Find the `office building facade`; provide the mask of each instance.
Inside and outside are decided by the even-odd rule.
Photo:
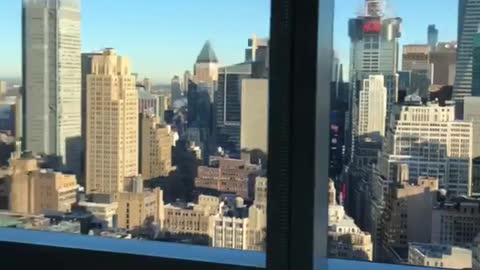
[[[227,193],[234,194],[245,199],[251,198],[252,192],[250,183],[252,183],[255,178],[260,172],[261,166],[250,164],[249,161],[224,158],[219,158],[214,166],[206,167],[208,166],[202,166],[198,167],[197,176],[195,179],[195,189],[206,192],[212,192],[220,194],[223,193]]]
[[[433,209],[432,216],[432,233],[431,237],[432,243],[447,245],[451,245],[463,247],[470,247],[473,243],[476,237],[480,232],[480,200],[472,199],[462,197],[458,197],[439,204]]]
[[[389,125],[384,146],[378,161],[376,168],[381,176],[376,178],[379,182],[378,190],[383,193],[382,189],[387,188],[394,176],[394,164],[408,164],[409,168],[410,182],[415,183],[420,176],[439,177],[439,188],[446,188],[451,195],[471,195],[472,143],[472,123],[460,121],[455,121],[455,110],[453,105],[442,107],[435,103],[430,103],[426,105],[421,104],[420,98],[416,96],[417,100],[408,104],[397,106]]]
[[[389,116],[392,105],[397,101],[398,95],[398,67],[399,49],[398,40],[401,35],[401,18],[388,18],[384,16],[385,12],[385,8],[381,1],[373,0],[365,0],[364,8],[361,15],[355,18],[349,20],[349,35],[351,42],[350,65],[349,72],[350,76],[351,88],[349,100],[348,119],[346,131],[349,135],[346,142],[346,154],[352,161],[355,150],[355,142],[358,136],[359,100],[359,93],[363,85],[362,81],[372,75],[383,75],[387,92],[387,116]]]
[[[10,184],[9,211],[17,213],[30,214],[41,214],[50,211],[70,212],[72,204],[76,202],[78,186],[75,175],[67,175],[48,169],[40,169],[38,162],[34,157],[25,156],[21,158],[12,160],[11,167],[12,173],[9,178]]]
[[[403,45],[402,70],[405,71],[411,71],[411,81],[410,86],[411,90],[409,94],[417,93],[419,95],[424,98],[428,98],[428,92],[431,80],[431,72],[430,57],[431,47],[428,45]]]
[[[87,132],[88,136],[86,158],[86,189],[88,193],[110,193],[123,191],[124,181],[126,177],[136,176],[138,172],[138,96],[135,86],[135,80],[130,71],[130,62],[128,58],[117,55],[113,49],[106,49],[101,56],[94,56],[92,60],[92,73],[87,76]]]
[[[5,81],[1,81],[0,79],[0,101],[5,95],[6,97],[7,91],[7,83]]]
[[[472,79],[472,96],[476,96],[479,97],[480,95],[480,32],[474,35],[473,48]]]
[[[359,113],[358,134],[359,138],[365,136],[371,138],[376,138],[381,141],[385,133],[385,123],[387,116],[387,90],[385,86],[383,75],[370,75],[368,79],[363,80],[363,84],[362,89],[359,94]]]
[[[430,48],[434,49],[436,46],[438,42],[438,38],[439,32],[435,25],[434,24],[428,26],[427,35],[427,42],[430,47]]]
[[[19,96],[6,96],[0,99],[0,133],[6,134],[14,137],[17,139],[21,139],[23,136],[23,110],[22,108],[23,104],[22,100],[22,96],[18,95]]]
[[[23,4],[23,72],[25,132],[24,147],[28,150],[53,156],[59,158],[58,168],[64,165],[70,170],[79,173],[80,169],[81,134],[81,62],[80,15],[80,1],[76,0],[65,1],[65,0],[44,1],[25,0]]]
[[[405,172],[399,172],[400,176],[400,181],[392,184],[391,190],[386,199],[385,209],[382,221],[383,237],[382,242],[382,246],[385,257],[389,257],[394,261],[396,254],[402,253],[398,250],[408,249],[408,243],[413,242],[429,243],[431,240],[431,222],[432,210],[437,200],[438,184],[438,178],[428,177],[420,177],[415,184],[409,184],[408,166],[400,165],[399,170],[408,170]],[[422,226],[418,226],[421,222]]]
[[[457,66],[456,67],[456,76],[454,88],[454,96],[455,100],[461,102],[464,96],[471,96],[472,94],[473,60],[474,35],[478,32],[478,27],[480,23],[480,16],[477,15],[480,11],[480,1],[474,0],[459,0],[458,34]]]
[[[182,99],[183,95],[182,95],[180,78],[178,76],[174,76],[171,81],[171,102],[172,108],[175,103],[176,102]]]
[[[144,190],[143,188],[136,190],[131,190],[124,192],[117,193],[118,208],[117,212],[118,218],[118,227],[129,230],[139,229],[146,223],[156,224],[160,229],[163,228],[164,218],[164,213],[163,192],[159,187],[152,190]],[[138,180],[142,181],[144,180],[140,179]]]
[[[441,42],[437,44],[434,50],[430,52],[430,61],[432,72],[432,79],[431,83],[439,87],[447,85],[454,85],[456,71],[457,49],[457,42]]]
[[[480,157],[480,96],[473,96],[469,97],[464,97],[464,114],[463,118],[465,122],[471,122],[473,127],[472,144],[473,147],[472,152],[472,157],[475,158]]]
[[[240,139],[240,147],[242,151],[246,151],[259,150],[266,154],[268,151],[268,100],[269,98],[268,79],[246,79],[242,81],[241,106],[241,124],[240,128],[241,132]]]
[[[214,104],[214,112],[216,139],[217,145],[221,147],[234,156],[239,156],[240,152],[241,128],[241,94],[242,80],[260,77],[264,70],[260,62],[248,62],[225,67],[219,68],[218,87],[215,95]]]
[[[161,124],[161,120],[158,116],[146,113],[147,114],[142,114],[141,121],[140,140],[141,142],[139,147],[140,151],[141,176],[146,180],[163,176],[168,176],[172,169],[172,146],[173,135],[170,126]]]
[[[137,87],[138,97],[138,112],[141,113],[147,113],[157,115],[159,115],[160,100],[157,96],[153,95],[144,88],[140,87],[138,89]]]

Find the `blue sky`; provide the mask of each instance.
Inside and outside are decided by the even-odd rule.
[[[196,57],[205,41],[211,40],[221,64],[227,65],[242,61],[248,38],[254,33],[260,36],[268,36],[269,31],[270,7],[270,0],[177,0],[173,1],[161,0],[82,0],[82,50],[86,52],[107,47],[115,47],[120,54],[131,57],[134,72],[152,78],[156,83],[169,81],[172,75],[181,74],[187,69],[191,70]],[[393,12],[404,19],[402,43],[426,43],[426,29],[428,24],[436,24],[440,32],[440,41],[456,40],[457,10],[458,0],[390,0]],[[20,77],[21,67],[21,0],[0,0],[0,77]],[[348,62],[349,48],[347,30],[347,20],[353,16],[364,0],[337,0],[336,5],[335,38],[335,46],[343,62]]]

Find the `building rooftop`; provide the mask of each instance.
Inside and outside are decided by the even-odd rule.
[[[450,256],[455,253],[470,253],[472,252],[468,249],[453,246],[445,245],[430,244],[416,243],[412,243],[408,245],[410,249],[415,249],[419,251],[423,256],[430,258],[435,258],[440,259],[444,257],[445,256]]]
[[[252,72],[252,63],[248,63],[246,62],[244,63],[235,64],[233,65],[220,68],[219,69],[219,73],[225,73],[244,74],[251,74]]]
[[[141,99],[156,99],[154,100],[158,99],[158,98],[147,91],[142,87],[138,87],[137,90],[138,94],[138,98]]]
[[[218,60],[216,55],[212,48],[210,41],[206,41],[199,55],[198,55],[196,63],[218,63]]]

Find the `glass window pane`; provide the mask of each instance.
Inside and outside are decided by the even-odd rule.
[[[227,1],[221,0],[158,1],[146,0],[125,1],[107,0],[25,0],[21,1],[1,1],[0,9],[9,15],[0,17],[2,40],[0,55],[0,179],[0,227],[65,232],[117,238],[175,242],[245,250],[264,251],[266,246],[267,166],[268,138],[270,0]]]
[[[329,257],[390,263],[451,268],[478,268],[480,260],[480,180],[480,36],[478,29],[480,21],[480,0],[445,1],[425,0],[338,0],[336,5],[335,34],[335,49],[331,90],[329,221]]]

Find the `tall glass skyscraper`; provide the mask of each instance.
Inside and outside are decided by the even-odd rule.
[[[456,101],[462,101],[464,96],[470,96],[472,93],[472,78],[473,56],[473,46],[474,36],[478,31],[480,23],[480,0],[459,0],[458,39],[457,59],[456,72],[456,76],[453,95]]]
[[[428,34],[427,32],[428,38],[428,42],[427,40],[429,46],[433,49],[435,48],[438,42],[438,38],[439,32],[435,25],[429,25],[428,28]]]
[[[355,18],[349,20],[349,35],[351,40],[350,73],[351,91],[349,105],[350,117],[347,128],[347,135],[352,137],[347,138],[347,156],[353,158],[355,140],[357,135],[358,113],[358,96],[361,89],[361,85],[364,79],[368,79],[370,75],[383,75],[385,78],[385,86],[387,89],[387,117],[392,104],[396,101],[398,88],[398,75],[397,77],[399,50],[398,39],[401,35],[401,24],[402,20],[399,18],[386,18],[384,1],[378,0],[365,0],[365,6],[364,13]]]
[[[474,37],[473,48],[473,53],[472,72],[472,96],[480,97],[480,33],[476,33]]]
[[[60,165],[67,165],[68,169],[78,173],[80,164],[81,136],[81,48],[80,25],[80,0],[23,0],[23,78],[25,110],[24,116],[25,148],[31,151],[57,157]]]

